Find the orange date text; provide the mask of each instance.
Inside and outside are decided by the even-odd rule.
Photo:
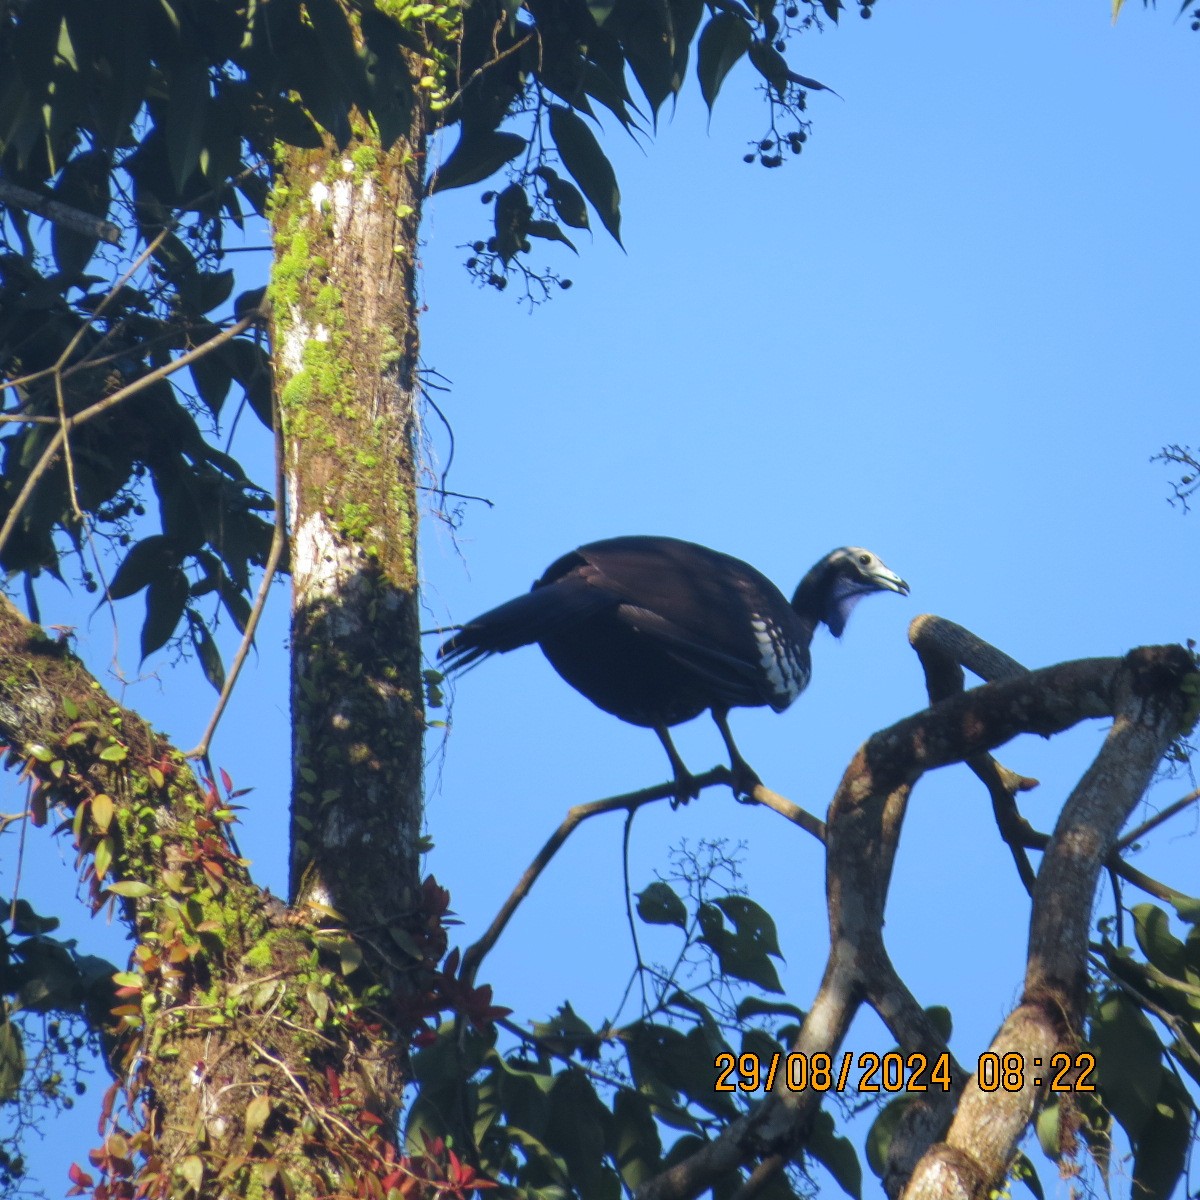
[[[767,1058],[749,1052],[736,1056],[728,1052],[717,1055],[714,1063],[717,1074],[713,1090],[722,1092],[770,1090],[778,1086],[794,1091],[843,1092],[850,1088],[863,1092],[921,1092],[940,1089],[951,1090],[950,1058],[945,1052],[932,1061],[922,1053],[903,1055],[898,1051],[880,1055],[869,1051],[856,1056],[847,1051],[836,1058],[825,1053],[776,1053]]]

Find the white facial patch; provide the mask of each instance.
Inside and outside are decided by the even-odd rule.
[[[855,606],[870,589],[865,589],[860,582],[842,577],[836,582],[832,598],[834,607],[838,615],[841,627],[844,628]]]

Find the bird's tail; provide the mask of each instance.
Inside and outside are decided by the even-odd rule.
[[[462,671],[493,654],[506,652],[553,635],[598,611],[615,606],[618,599],[579,580],[558,580],[548,585],[538,587],[495,608],[464,624],[457,633],[442,644],[438,652],[438,660],[448,672]]]

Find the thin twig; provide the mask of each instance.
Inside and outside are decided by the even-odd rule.
[[[508,922],[530,891],[540,875],[575,828],[592,817],[617,811],[632,812],[646,804],[676,797],[677,784],[671,782],[572,807],[532,861],[483,936],[464,953],[459,978],[472,984],[479,966],[499,938]],[[751,800],[771,808],[824,843],[824,824],[816,817],[759,783],[750,794]],[[692,778],[698,791],[713,785],[733,786],[734,782],[729,768],[721,765]]]
[[[22,821],[20,829],[9,917],[10,927],[15,927],[16,917],[16,907],[19,894],[26,840],[26,832],[29,825],[29,821]],[[32,811],[32,799],[38,785],[35,780],[31,785],[24,815],[28,816]]]
[[[78,501],[73,459],[69,438],[66,434],[67,418],[63,388],[62,375],[55,375],[55,391],[59,424],[63,432],[63,447],[68,486],[68,494],[71,507],[81,526],[86,525],[86,519],[79,505]]]
[[[148,243],[118,280],[102,298],[95,308],[87,315],[58,358],[53,369],[58,370],[65,366],[89,328],[104,312],[124,286],[161,245],[176,223],[173,221],[167,225]]]
[[[671,782],[571,807],[564,818],[529,865],[483,936],[464,953],[459,977],[467,983],[473,983],[479,965],[494,945],[518,907],[528,894],[542,872],[573,831],[581,824],[592,817],[618,811],[633,811],[646,804],[676,797],[676,784]],[[701,789],[712,784],[728,781],[728,768],[719,767],[695,777],[696,786]]]
[[[213,736],[221,719],[250,649],[286,542],[286,511],[284,481],[284,460],[281,417],[277,404],[274,413],[275,479],[276,507],[273,535],[262,578],[239,646],[227,675],[217,703],[199,744],[185,756],[206,759]]]
[[[1118,852],[1123,851],[1146,834],[1195,803],[1200,797],[1200,789],[1196,789],[1187,795],[1169,805],[1154,816],[1148,819],[1121,838],[1117,843],[1115,848]]]
[[[635,974],[640,984],[643,1010],[648,1009],[648,999],[646,991],[644,972],[645,968],[641,953],[634,914],[629,869],[629,851],[633,819],[637,810],[631,807],[627,813],[623,833],[622,855],[623,885],[626,915],[635,956]]]

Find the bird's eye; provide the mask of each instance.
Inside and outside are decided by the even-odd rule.
[[[864,553],[859,555],[858,560],[861,565],[866,566],[871,563],[872,557],[869,553]]]

